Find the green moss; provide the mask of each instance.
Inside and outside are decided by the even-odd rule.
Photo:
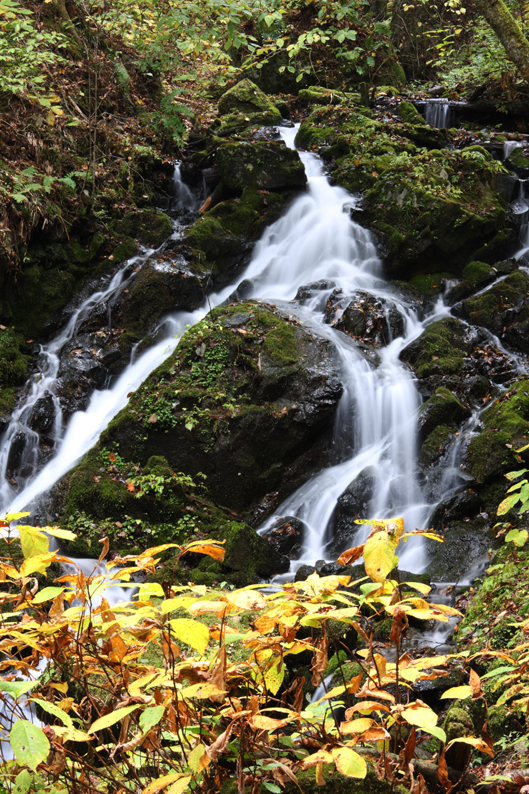
[[[420,293],[431,296],[439,293],[444,290],[444,280],[451,278],[450,274],[446,272],[441,273],[416,275],[410,280],[410,284],[416,288]]]
[[[429,466],[436,462],[446,451],[451,441],[452,434],[455,430],[455,425],[439,425],[432,431],[422,446],[420,453],[420,460],[423,465]]]
[[[0,388],[19,385],[25,382],[27,371],[27,367],[30,360],[29,356],[21,352],[21,348],[24,343],[24,339],[11,328],[7,328],[0,332]],[[5,393],[4,398],[7,404],[10,400],[10,395]]]
[[[221,178],[224,184],[231,190],[238,192],[247,187],[258,189],[273,190],[304,187],[306,180],[305,169],[297,151],[287,148],[283,141],[272,141],[270,142],[253,142],[227,143],[219,147],[217,151],[217,161]]]
[[[419,378],[423,378],[433,375],[457,374],[462,370],[466,353],[465,328],[462,323],[452,317],[432,323],[427,327],[418,339],[402,351],[402,358],[412,366]]]
[[[221,96],[218,104],[219,114],[224,115],[234,111],[247,114],[259,112],[262,113],[269,113],[273,118],[277,118],[278,112],[272,102],[263,91],[248,79],[243,79]],[[277,121],[273,121],[270,123],[277,123]]]
[[[410,124],[417,124],[424,125],[424,119],[423,117],[411,102],[404,101],[399,104],[398,109],[399,114],[403,121]]]
[[[469,320],[474,324],[483,326],[496,333],[502,333],[504,324],[502,317],[509,309],[517,309],[516,322],[521,323],[529,320],[529,307],[522,305],[529,295],[529,276],[522,271],[515,271],[480,295],[468,299],[465,303],[465,313]],[[511,319],[508,325],[513,324]]]
[[[488,264],[481,262],[470,262],[464,269],[462,273],[463,278],[471,282],[472,286],[476,287],[489,281],[493,280],[496,274],[493,268]]]
[[[117,227],[119,233],[138,240],[145,245],[156,248],[160,246],[170,235],[173,227],[171,219],[164,212],[151,210],[138,211],[130,212],[125,215]]]
[[[137,243],[131,238],[126,238],[113,250],[113,263],[118,264],[131,258],[137,251]]]

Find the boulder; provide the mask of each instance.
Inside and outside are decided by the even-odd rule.
[[[459,425],[472,414],[470,409],[456,398],[447,388],[441,387],[436,390],[434,395],[421,405],[419,409],[418,422],[419,440],[422,444],[434,429],[440,425]]]
[[[108,374],[107,370],[100,360],[96,352],[89,348],[89,340],[82,337],[76,337],[61,350],[61,359],[57,378],[56,393],[64,413],[69,416],[76,411],[85,409],[94,389],[102,389],[105,385]]]
[[[274,548],[281,554],[289,557],[295,559],[299,556],[303,544],[304,534],[306,527],[303,521],[293,516],[286,516],[275,521],[267,531],[261,536]]]
[[[529,441],[529,380],[520,380],[500,396],[481,416],[484,429],[481,433],[472,439],[468,447],[465,460],[468,470],[478,483],[483,483],[519,466],[509,449],[525,446]]]
[[[331,425],[342,389],[336,373],[333,346],[293,318],[258,302],[248,302],[214,310],[202,321],[188,331],[175,351],[132,395],[128,406],[118,414],[101,437],[101,445],[110,449],[119,444],[120,456],[143,467],[152,455],[164,455],[172,471],[195,477],[200,472],[206,475],[206,485],[210,500],[234,510],[248,509],[272,490],[281,500],[324,461],[324,435]],[[76,509],[73,501],[68,510]]]
[[[42,435],[47,435],[53,428],[56,412],[56,407],[53,397],[49,391],[45,391],[44,395],[35,402],[29,424],[30,428]]]
[[[184,244],[190,251],[191,269],[196,275],[212,282],[215,287],[220,288],[232,282],[236,276],[249,262],[254,243],[261,235],[265,227],[278,219],[293,193],[268,193],[246,187],[240,197],[218,203],[184,232]]]
[[[499,337],[503,342],[524,353],[529,353],[529,276],[521,270],[517,270],[479,295],[469,298],[454,308],[454,313],[473,324],[483,326]]]
[[[222,181],[230,190],[239,191],[246,187],[261,190],[281,190],[304,187],[307,180],[304,167],[297,151],[288,148],[283,141],[228,143],[220,146],[217,152],[217,160]]]
[[[345,550],[354,545],[354,538],[360,527],[354,522],[360,518],[366,518],[370,503],[373,497],[376,484],[376,471],[374,467],[370,466],[362,470],[358,476],[354,479],[338,498],[335,512],[332,521],[332,538],[326,549],[327,556],[335,559]]]
[[[173,224],[170,217],[161,211],[151,210],[142,210],[127,213],[119,223],[117,229],[119,233],[138,240],[143,244],[149,247],[156,248],[160,246],[170,235],[173,228]]]
[[[525,179],[529,177],[529,148],[520,146],[513,149],[512,150],[505,162],[506,166],[517,174],[520,178]]]
[[[351,301],[350,297],[344,297],[341,288],[333,291],[329,297],[325,313],[326,321],[353,338],[376,347],[382,347],[388,345],[394,338],[404,335],[405,326],[404,319],[393,303],[381,299],[375,298],[367,293],[357,292]]]
[[[266,115],[268,120],[262,123],[273,124],[278,124],[281,118],[281,114],[264,92],[248,79],[243,79],[238,83],[227,91],[219,98],[218,107],[219,114],[223,116],[230,113],[249,114],[253,114],[257,113]]]

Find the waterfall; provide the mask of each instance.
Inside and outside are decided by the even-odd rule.
[[[416,455],[417,451],[416,414],[421,401],[411,373],[399,360],[401,349],[420,334],[426,324],[449,314],[441,300],[426,321],[420,322],[412,306],[407,305],[382,278],[382,266],[371,234],[350,218],[356,199],[342,189],[330,185],[317,155],[300,153],[308,175],[308,189],[294,201],[284,216],[266,229],[242,278],[245,284],[245,296],[275,303],[288,302],[288,310],[334,344],[340,364],[344,390],[337,413],[334,432],[335,463],[314,476],[282,504],[275,516],[267,521],[266,527],[278,516],[297,515],[308,527],[301,561],[313,561],[324,558],[338,497],[366,466],[373,467],[376,481],[368,513],[373,517],[403,516],[407,529],[422,528],[432,507],[425,498],[417,478]],[[74,413],[61,439],[57,436],[57,449],[52,459],[32,478],[26,478],[23,489],[16,495],[3,485],[1,510],[17,511],[27,507],[45,492],[88,451],[117,412],[127,404],[128,395],[173,351],[186,328],[202,319],[210,308],[224,303],[235,289],[233,285],[209,297],[209,303],[192,313],[178,312],[163,321],[164,338],[133,361],[111,387],[94,392],[85,411]],[[324,320],[324,309],[333,290],[339,290],[341,305],[360,290],[392,308],[402,319],[403,332],[379,350],[378,366],[366,358],[354,341]],[[407,544],[401,562],[409,570],[422,570],[427,562],[421,539]],[[300,286],[321,282],[303,306],[294,300]],[[176,174],[175,198],[185,207],[190,198]],[[69,332],[65,329],[48,347],[56,353]],[[296,128],[282,131],[285,142],[293,148]],[[15,411],[18,423],[30,404]],[[365,537],[365,528],[359,528],[358,543]],[[453,476],[446,485],[447,492],[454,485]],[[68,329],[78,321],[72,317]]]
[[[448,100],[444,98],[428,99],[425,108],[425,121],[431,126],[439,129],[444,128],[449,129],[452,125],[452,111]]]

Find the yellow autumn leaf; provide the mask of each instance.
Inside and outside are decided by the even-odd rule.
[[[332,749],[331,753],[334,761],[339,772],[348,777],[364,779],[367,773],[367,765],[365,759],[351,748],[347,747],[338,747]]]

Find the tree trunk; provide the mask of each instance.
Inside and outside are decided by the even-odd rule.
[[[496,34],[504,48],[509,59],[514,63],[524,80],[529,84],[529,43],[518,24],[503,1],[504,0],[474,0],[475,7],[487,21]]]

